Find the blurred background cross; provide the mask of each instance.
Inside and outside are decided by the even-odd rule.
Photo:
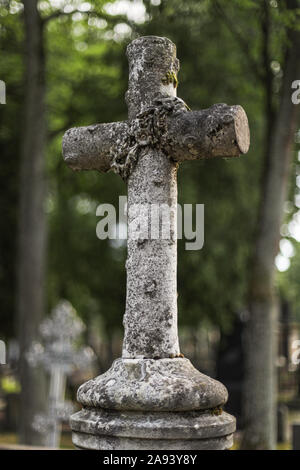
[[[32,425],[35,430],[45,435],[45,445],[49,447],[59,447],[62,421],[66,422],[73,411],[73,403],[65,401],[66,380],[68,375],[72,374],[75,369],[81,369],[91,365],[93,358],[93,353],[90,347],[78,347],[78,341],[85,328],[83,323],[76,313],[70,302],[63,299],[54,309],[50,317],[44,320],[40,327],[40,331],[42,339],[42,343],[33,343],[27,354],[27,359],[30,365],[34,367],[41,364],[48,373],[50,377],[47,414],[37,414],[34,418]]]

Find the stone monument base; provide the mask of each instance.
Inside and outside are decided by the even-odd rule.
[[[233,444],[233,435],[236,426],[235,418],[225,412],[218,415],[211,411],[169,412],[139,412],[127,411],[121,412],[113,410],[96,409],[84,409],[72,416],[71,423],[73,434],[73,442],[77,448],[95,450],[222,450],[229,449]]]
[[[201,373],[186,358],[162,359],[121,359],[116,360],[106,373],[82,385],[78,392],[78,401],[83,405],[83,409],[71,417],[71,426],[73,433],[73,442],[78,448],[101,450],[178,450],[227,449],[232,446],[236,423],[236,419],[221,409],[227,399],[227,390],[221,383]]]

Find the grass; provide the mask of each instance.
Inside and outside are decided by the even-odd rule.
[[[5,444],[12,445],[17,445],[18,441],[17,434],[13,433],[0,433],[0,444],[5,445]],[[71,437],[71,433],[62,433],[60,445],[60,449],[74,449],[74,445],[72,443]]]

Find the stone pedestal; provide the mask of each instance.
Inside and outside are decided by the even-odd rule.
[[[83,409],[71,417],[71,423],[74,444],[79,448],[101,450],[193,450],[212,449],[219,450],[231,448],[233,441],[233,435],[236,426],[235,418],[223,411],[222,407],[227,399],[227,390],[222,384],[197,371],[188,359],[178,358],[174,359],[117,359],[106,373],[82,385],[78,392],[78,400],[83,405]]]

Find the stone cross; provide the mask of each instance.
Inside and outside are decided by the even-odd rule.
[[[71,304],[66,301],[61,301],[53,311],[51,317],[44,320],[40,327],[40,333],[44,344],[34,343],[27,354],[27,358],[32,367],[40,364],[47,370],[50,376],[48,406],[48,410],[47,414],[39,414],[34,417],[33,427],[38,431],[46,435],[45,444],[49,447],[58,447],[60,442],[61,428],[62,421],[67,421],[73,411],[73,407],[71,403],[65,401],[66,378],[77,368],[82,368],[87,366],[91,363],[93,354],[90,348],[85,347],[78,349],[76,343],[84,329],[83,323],[77,316]]]
[[[176,179],[178,166],[182,161],[219,157],[236,157],[249,150],[249,131],[247,117],[242,107],[219,104],[200,111],[191,111],[185,103],[176,96],[179,65],[174,44],[166,38],[149,36],[136,39],[126,48],[129,64],[129,83],[126,99],[128,107],[128,121],[74,128],[66,132],[63,141],[63,153],[65,161],[73,170],[97,170],[101,172],[112,170],[121,175],[128,183],[128,223],[127,290],[122,359],[118,359],[107,373],[84,385],[79,389],[78,398],[85,408],[81,413],[73,416],[71,421],[74,442],[78,447],[93,448],[155,448],[151,446],[163,441],[165,448],[178,448],[179,442],[186,439],[185,444],[190,440],[188,430],[183,438],[178,430],[174,433],[179,439],[176,444],[172,434],[172,447],[166,447],[169,433],[164,433],[165,423],[160,412],[181,412],[186,425],[191,422],[191,417],[183,413],[198,410],[217,409],[227,401],[227,391],[221,384],[201,374],[180,353],[177,330],[177,288],[176,284],[177,268],[177,186]],[[169,239],[136,238],[131,235],[131,228],[135,222],[136,215],[131,209],[133,205],[168,205],[172,214],[170,235]],[[128,419],[118,417],[122,422],[127,438],[111,424],[117,418],[105,410],[146,411],[155,423],[155,437],[145,431],[139,414],[128,432]],[[224,435],[218,444],[219,448],[225,448],[229,445],[224,436],[231,436],[234,429],[234,419],[223,413],[226,424],[219,433]],[[196,449],[209,446],[206,435],[202,433],[200,445],[198,435]],[[179,425],[180,416],[171,414],[170,421],[172,429]],[[201,427],[198,422],[192,424]]]

